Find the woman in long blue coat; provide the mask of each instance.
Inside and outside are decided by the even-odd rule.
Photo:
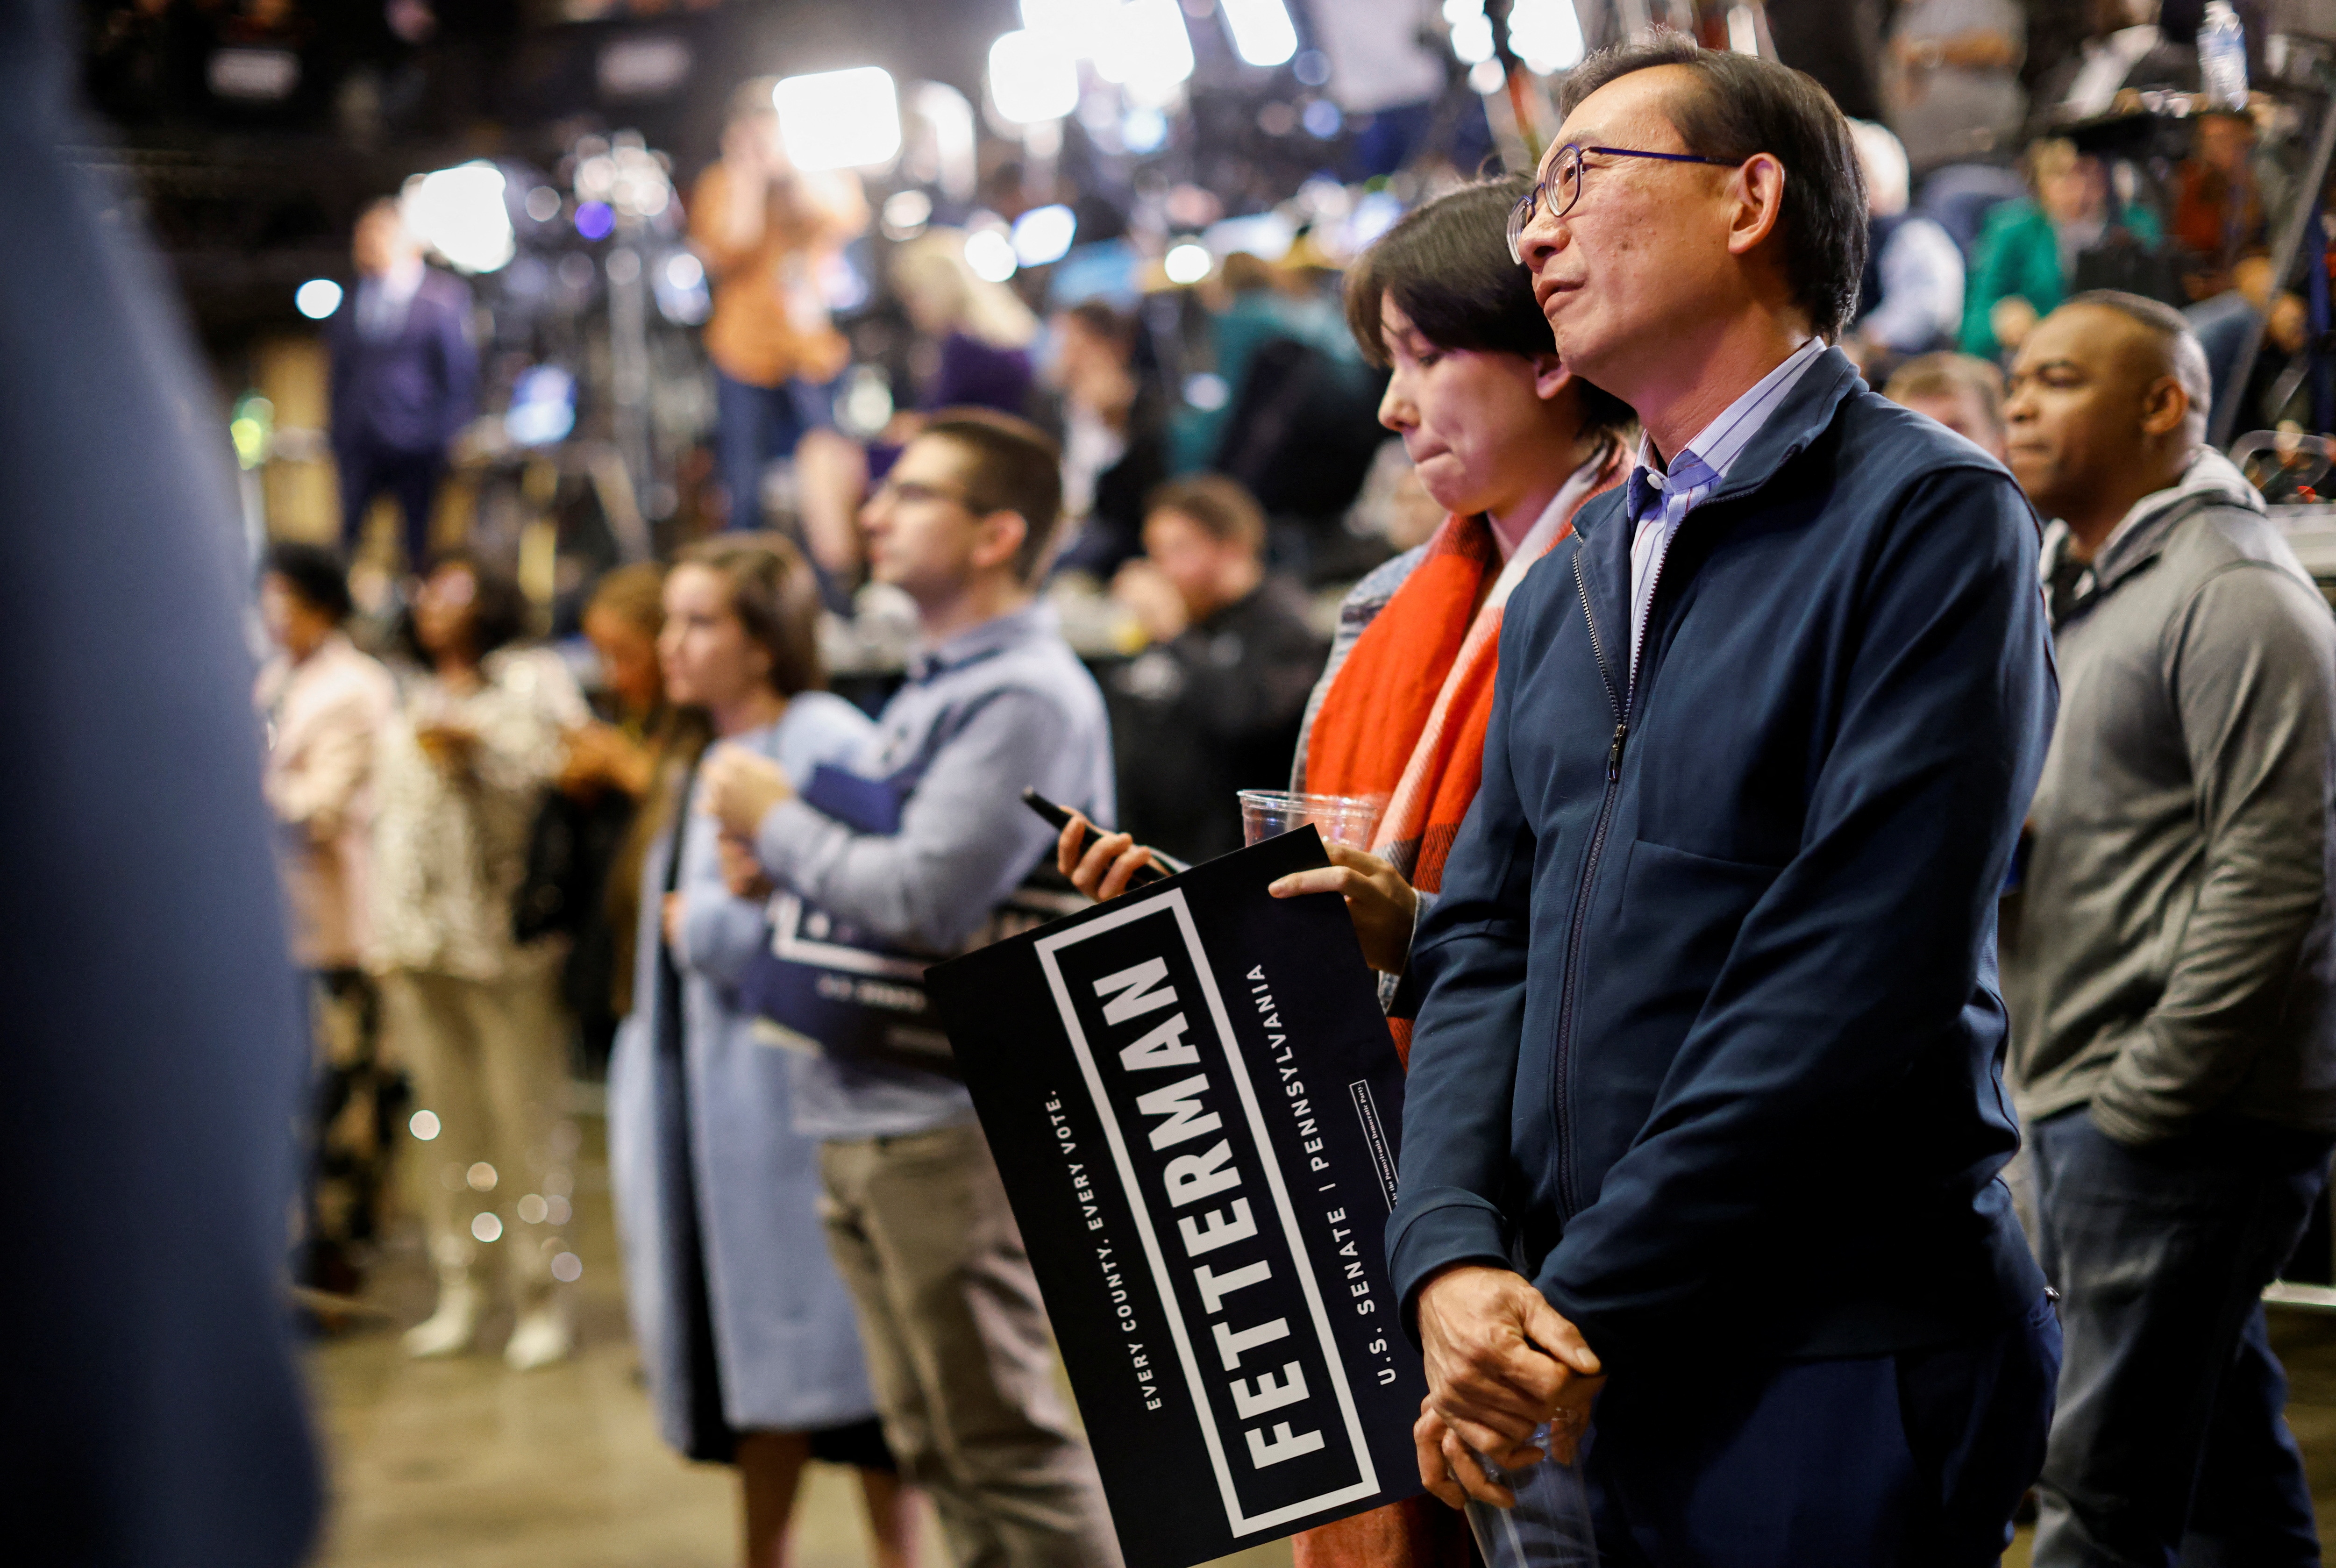
[[[766,934],[763,903],[729,891],[716,823],[695,809],[695,749],[680,745],[650,801],[654,836],[644,858],[634,1010],[621,1029],[609,1071],[611,1155],[634,1328],[665,1438],[690,1458],[734,1463],[741,1473],[748,1568],[780,1563],[801,1466],[814,1456],[860,1467],[880,1565],[909,1562],[909,1514],[876,1418],[852,1301],[830,1261],[818,1214],[817,1144],[792,1130],[786,1053],[757,1038],[753,1016],[736,1004],[735,983]],[[808,566],[783,540],[716,541],[686,553],[667,580],[659,655],[670,699],[706,715],[714,737],[774,758],[799,780],[855,751],[870,723],[855,707],[823,691],[813,629],[819,599]]]

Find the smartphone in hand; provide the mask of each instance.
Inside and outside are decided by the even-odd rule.
[[[1074,813],[1030,787],[1022,792],[1022,800],[1032,811],[1059,832],[1073,823]],[[1170,875],[1190,868],[1156,851],[1151,851],[1152,862],[1137,870],[1128,881],[1129,889],[1164,880]]]

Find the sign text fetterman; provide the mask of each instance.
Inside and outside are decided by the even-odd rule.
[[[1341,901],[1330,896],[1277,901],[1263,891],[1276,876],[1325,861],[1309,828],[930,970],[927,976],[1011,1197],[1095,1450],[1129,1568],[1180,1568],[1418,1492],[1408,1433],[1424,1389],[1417,1358],[1400,1331],[1383,1262],[1383,1226],[1393,1203],[1402,1076]]]

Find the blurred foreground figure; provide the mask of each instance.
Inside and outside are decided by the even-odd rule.
[[[0,1506],[12,1561],[54,1564],[229,1563],[261,1568],[302,1561],[316,1516],[316,1480],[279,1282],[307,1036],[287,950],[259,780],[261,744],[235,609],[245,594],[211,408],[145,259],[127,254],[56,147],[89,141],[59,94],[71,74],[51,6],[0,0],[0,130],[15,151],[0,183],[11,216],[0,248],[12,286],[0,299],[0,657],[16,675],[0,708],[14,745],[0,789],[0,994],[7,998],[0,1171],[15,1259],[0,1304],[0,1372],[8,1414],[0,1440]]]
[[[2034,1562],[2053,1568],[2104,1563],[2226,1563],[2280,1568],[2321,1561],[2302,1459],[2282,1417],[2287,1389],[2258,1298],[2301,1237],[2336,1150],[2336,1010],[2327,852],[2336,696],[2336,625],[2256,492],[2205,436],[2207,357],[2175,310],[2127,294],[2089,293],[2055,311],[2022,345],[2007,402],[2011,472],[2051,525],[2042,557],[2065,702],[2032,806],[2024,884],[2007,908],[2001,947],[2017,1107],[2033,1139],[2042,1265],[2060,1292],[2067,1356],[2043,1473]]]

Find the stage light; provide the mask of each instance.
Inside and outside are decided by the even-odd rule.
[[[418,1141],[434,1141],[441,1130],[441,1119],[433,1112],[427,1109],[414,1111],[409,1122],[409,1127],[412,1134]]]
[[[1071,207],[1058,204],[1029,209],[1016,220],[1011,230],[1011,248],[1019,267],[1041,267],[1057,260],[1067,252],[1076,236],[1076,219]]]
[[[301,315],[311,320],[323,320],[332,316],[341,305],[344,291],[339,284],[327,278],[315,278],[303,283],[295,293],[295,306]]]
[[[1076,57],[1093,56],[1101,50],[1120,6],[1116,0],[1022,0],[1019,7],[1025,30],[1046,37]]]
[[[1272,67],[1289,61],[1297,51],[1297,34],[1284,0],[1220,0],[1220,8],[1232,37],[1236,52],[1244,62],[1253,66]]]
[[[968,267],[979,278],[990,282],[1003,283],[1013,276],[1018,266],[1008,236],[993,229],[981,229],[968,235],[964,247],[964,255]]]
[[[879,67],[863,67],[782,79],[774,88],[773,96],[787,155],[798,169],[810,171],[886,165],[899,155],[902,140],[898,98],[891,75]]]
[[[560,193],[548,185],[540,185],[527,193],[527,215],[540,223],[548,223],[560,215]]]
[[[896,242],[903,242],[921,233],[932,216],[932,201],[925,192],[913,189],[896,192],[885,200],[881,210],[881,228],[886,237]]]
[[[1510,17],[1511,44],[1530,71],[1544,75],[1571,69],[1579,64],[1585,54],[1585,44],[1572,0],[1515,0]]]
[[[1480,13],[1463,16],[1452,24],[1450,33],[1451,44],[1455,55],[1464,63],[1474,64],[1482,63],[1491,60],[1494,52],[1492,26],[1488,18]]]
[[[1141,155],[1157,151],[1168,140],[1169,126],[1166,116],[1156,108],[1140,106],[1129,109],[1121,126],[1123,142],[1129,152]]]
[[[1115,9],[1101,36],[1095,57],[1097,73],[1105,80],[1141,93],[1162,93],[1189,79],[1193,68],[1193,54],[1183,12],[1176,0],[1132,0]]]
[[[614,229],[614,211],[608,203],[600,201],[586,201],[579,204],[574,216],[574,225],[579,236],[589,240],[605,239]]]
[[[1500,90],[1508,78],[1498,59],[1487,58],[1477,63],[1470,68],[1467,76],[1468,86],[1481,95],[1489,94]]]
[[[470,273],[492,273],[507,264],[515,253],[515,239],[507,203],[504,174],[491,162],[477,161],[408,180],[399,200],[400,215],[409,230],[456,268]]]
[[[1343,116],[1337,104],[1328,99],[1318,99],[1307,104],[1301,115],[1301,122],[1308,132],[1318,140],[1328,140],[1337,135],[1343,126]]]
[[[1208,276],[1213,266],[1212,258],[1205,246],[1187,240],[1172,248],[1163,259],[1163,270],[1170,282],[1182,286],[1198,283]]]
[[[1007,32],[996,40],[989,50],[988,80],[991,99],[1000,117],[1013,123],[1027,124],[1059,119],[1076,111],[1080,96],[1076,56],[1051,35],[1030,31]]]

